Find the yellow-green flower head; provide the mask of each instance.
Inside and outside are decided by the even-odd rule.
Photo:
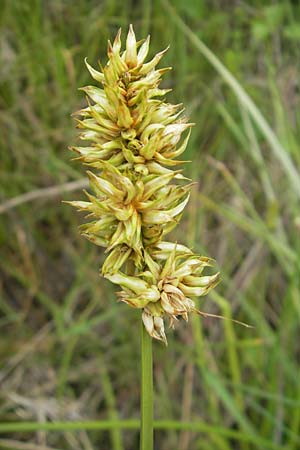
[[[107,252],[121,245],[126,246],[132,250],[129,254],[136,262],[141,267],[142,248],[146,245],[153,244],[175,226],[189,198],[190,185],[182,187],[168,183],[178,175],[178,171],[171,171],[163,175],[132,175],[128,169],[122,171],[104,160],[100,177],[89,171],[90,183],[95,195],[87,194],[90,202],[69,202],[79,209],[89,213],[88,217],[92,217],[96,219],[80,227],[82,234],[96,244],[108,248]],[[119,270],[112,266],[110,270],[106,268],[105,272]]]
[[[120,272],[106,276],[109,280],[121,286],[123,290],[118,294],[120,299],[131,306],[143,309],[143,321],[147,330],[152,337],[167,342],[165,334],[163,316],[169,317],[170,326],[174,327],[174,322],[180,317],[187,321],[189,312],[197,312],[193,298],[205,295],[219,283],[219,273],[212,275],[203,276],[202,272],[207,267],[212,266],[213,261],[208,258],[193,254],[187,247],[169,242],[160,242],[157,247],[151,249],[152,255],[145,252],[146,268],[136,276],[128,276]]]
[[[182,105],[173,105],[165,102],[164,97],[170,90],[158,88],[162,77],[170,68],[157,69],[157,66],[167,49],[154,56],[150,61],[146,61],[150,38],[138,43],[131,25],[126,40],[126,48],[122,50],[120,29],[112,45],[108,40],[108,63],[97,70],[84,61],[96,85],[87,86],[81,89],[87,94],[87,107],[77,112],[80,117],[77,127],[81,130],[80,139],[87,142],[87,146],[71,148],[79,155],[77,159],[92,169],[88,173],[92,193],[86,191],[87,201],[68,202],[80,210],[86,212],[90,221],[80,226],[80,233],[94,243],[105,248],[107,256],[102,268],[102,274],[113,282],[122,286],[121,299],[132,306],[143,309],[143,322],[152,337],[166,341],[163,325],[163,315],[169,316],[171,324],[180,316],[187,320],[187,313],[196,309],[190,296],[203,295],[216,284],[218,276],[200,277],[200,273],[210,260],[194,255],[183,246],[162,242],[164,236],[176,226],[189,199],[191,184],[181,184],[186,179],[177,167],[185,162],[177,159],[186,149],[192,124],[184,117]]]
[[[155,69],[167,49],[159,53],[149,62],[145,63],[149,48],[149,36],[142,44],[137,42],[131,25],[126,42],[126,49],[121,51],[121,30],[117,35],[113,44],[108,41],[108,62],[101,72],[94,69],[86,62],[87,67],[91,75],[100,86],[88,86],[81,89],[90,97],[89,106],[77,113],[82,116],[82,120],[78,120],[78,127],[84,130],[80,136],[82,140],[91,141],[91,147],[74,147],[83,162],[96,168],[102,169],[99,160],[105,160],[116,166],[128,167],[132,171],[145,174],[167,173],[165,166],[179,165],[181,161],[174,161],[186,148],[188,137],[176,148],[182,133],[192,126],[182,115],[182,105],[173,105],[166,103],[159,99],[171,90],[159,89],[161,78],[171,68]]]

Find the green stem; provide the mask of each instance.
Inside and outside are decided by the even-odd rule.
[[[153,450],[153,372],[152,349],[152,339],[145,328],[141,320],[141,427],[140,450]]]

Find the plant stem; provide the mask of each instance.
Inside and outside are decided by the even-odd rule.
[[[145,328],[141,320],[141,427],[140,446],[140,450],[153,450],[153,372],[152,349],[152,339]]]

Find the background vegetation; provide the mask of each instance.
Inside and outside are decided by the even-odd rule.
[[[254,328],[248,329],[231,322],[194,317],[190,324],[179,323],[175,332],[169,332],[169,348],[154,342],[155,378],[155,414],[157,421],[156,448],[161,450],[300,449],[300,342],[299,338],[300,308],[299,275],[300,270],[299,77],[300,6],[297,1],[176,0],[170,10],[166,1],[100,0],[8,0],[1,5],[0,124],[1,189],[0,244],[1,252],[0,393],[0,448],[36,450],[46,449],[125,450],[138,448],[139,386],[139,314],[124,305],[116,303],[113,288],[97,275],[104,253],[78,235],[77,227],[82,219],[60,200],[78,198],[80,192],[62,192],[60,185],[72,181],[80,183],[84,174],[79,164],[70,161],[68,146],[76,143],[76,132],[70,114],[84,104],[84,98],[77,88],[91,82],[82,60],[86,55],[91,64],[104,59],[107,39],[113,37],[120,26],[126,31],[129,23],[133,23],[139,39],[151,33],[153,54],[171,44],[163,63],[174,67],[164,84],[174,90],[168,97],[171,102],[183,102],[195,126],[186,157],[194,161],[187,169],[188,176],[198,181],[180,227],[174,233],[174,238],[193,246],[195,251],[214,256],[222,272],[223,279],[216,292],[198,303],[203,311],[222,314],[252,324]],[[47,420],[58,422],[86,420],[90,429],[44,431],[37,424],[28,431],[9,422],[32,421],[39,424]],[[14,207],[7,200],[32,191],[35,198]],[[116,426],[118,419],[133,419],[122,432]],[[101,430],[94,420],[108,420],[109,430]],[[199,39],[203,40],[214,54],[206,53]],[[54,190],[34,191],[55,186]],[[228,73],[215,57],[227,67]]]

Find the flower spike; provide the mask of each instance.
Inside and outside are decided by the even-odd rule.
[[[106,258],[100,273],[122,289],[118,294],[119,299],[132,307],[142,309],[142,320],[147,331],[153,338],[168,344],[164,328],[164,318],[168,317],[171,328],[180,317],[187,321],[189,312],[201,313],[196,309],[195,298],[206,294],[219,283],[219,275],[202,275],[203,271],[214,263],[211,259],[195,254],[184,245],[165,241],[165,237],[178,223],[188,201],[193,183],[182,184],[186,179],[177,168],[185,162],[177,159],[186,149],[193,124],[188,122],[181,104],[173,105],[165,102],[163,98],[170,90],[159,87],[162,78],[171,68],[156,68],[169,47],[158,53],[147,62],[150,38],[137,42],[132,25],[130,25],[123,51],[120,29],[113,42],[109,41],[107,46],[108,62],[100,71],[95,69],[85,60],[85,64],[96,85],[80,88],[87,95],[87,106],[76,113],[77,127],[81,129],[80,140],[90,142],[87,146],[71,147],[77,154],[76,158],[91,169],[87,173],[93,194],[86,192],[87,201],[67,202],[87,214],[89,221],[80,226],[81,234],[95,244],[105,248]]]

